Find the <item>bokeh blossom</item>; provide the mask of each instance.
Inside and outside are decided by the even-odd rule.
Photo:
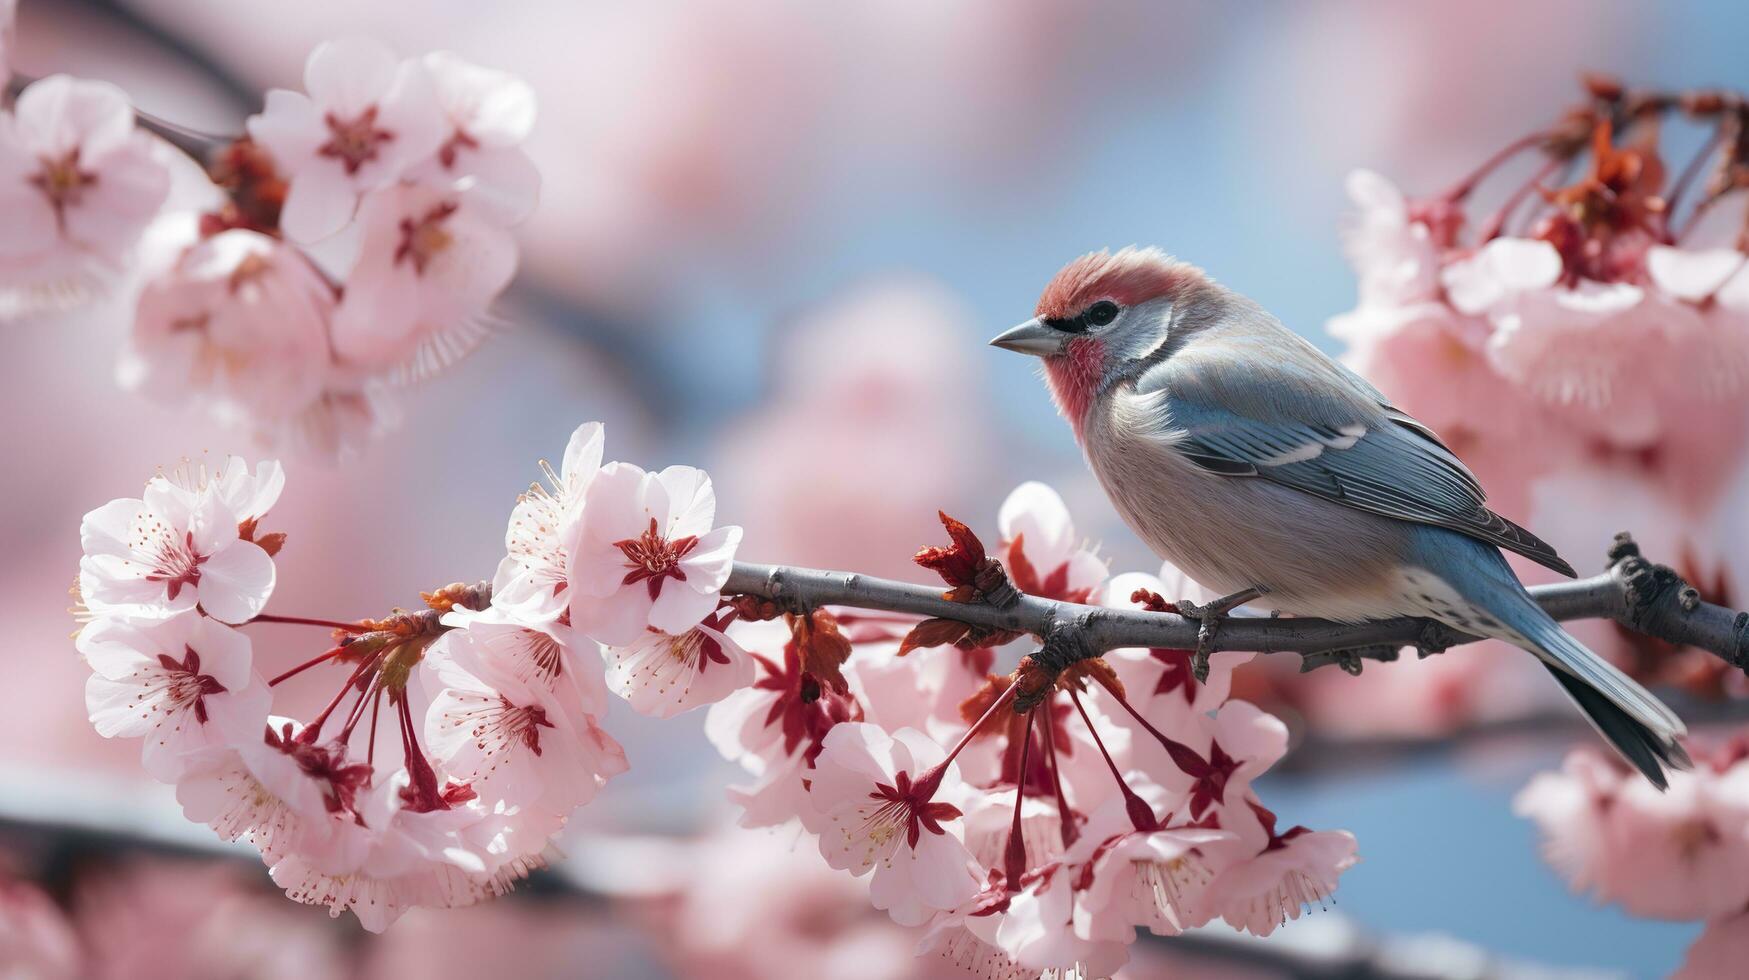
[[[540,177],[521,146],[534,124],[533,91],[518,79],[442,52],[407,60],[368,38],[344,38],[317,45],[304,67],[307,93],[275,89],[237,137],[207,135],[139,114],[115,85],[55,75],[30,82],[0,116],[0,206],[10,217],[0,234],[0,320],[56,313],[115,294],[135,305],[116,374],[121,385],[169,406],[199,409],[266,445],[320,458],[349,456],[399,422],[396,389],[431,376],[471,351],[497,324],[490,310],[515,275],[520,255],[510,229],[530,216]],[[11,55],[11,3],[0,15],[0,79]]]
[[[137,243],[169,193],[170,175],[150,137],[137,130],[126,94],[110,84],[54,75],[27,85],[10,112],[0,111],[0,208],[8,217],[0,231],[0,316],[9,318],[64,307],[105,290],[127,270]],[[0,11],[0,23],[6,23],[6,39],[0,40],[0,69],[9,43],[11,10]]]

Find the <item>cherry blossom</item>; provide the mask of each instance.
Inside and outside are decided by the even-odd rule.
[[[1021,591],[1069,601],[1084,602],[1108,575],[1107,565],[1076,538],[1072,520],[1060,496],[1051,488],[1037,481],[1020,484],[1003,503],[998,514],[998,524],[1004,543],[1002,557],[1016,586]]]
[[[638,712],[660,718],[671,717],[701,705],[712,704],[753,682],[756,662],[729,637],[717,629],[701,624],[678,635],[653,630],[627,645],[605,649],[608,684]]]
[[[558,472],[542,462],[546,484],[536,483],[519,498],[511,515],[505,538],[507,554],[498,566],[493,581],[493,605],[502,608],[514,608],[519,614],[536,619],[556,618],[569,606],[565,592],[569,566],[568,539],[576,521],[580,519],[585,490],[601,465],[605,436],[603,425],[595,421],[579,426],[570,436]]]
[[[615,462],[602,467],[586,490],[583,518],[567,545],[571,615],[578,630],[609,646],[629,645],[650,627],[671,634],[685,633],[713,611],[742,534],[739,526],[712,527],[716,501],[709,477],[702,470],[676,465],[653,474],[633,465]]]
[[[576,702],[567,703],[556,698],[537,679],[518,680],[514,666],[505,662],[467,627],[447,633],[426,656],[438,689],[424,721],[425,741],[437,761],[489,803],[502,801],[564,813],[589,800],[606,781],[627,768],[623,751]]]
[[[1021,887],[1008,895],[1008,908],[998,921],[994,941],[1012,963],[1051,976],[1110,976],[1127,960],[1127,943],[1085,941],[1074,928],[1076,898],[1071,868],[1059,863],[1050,863],[1029,872],[1019,883]]]
[[[249,840],[271,865],[295,855],[334,874],[357,870],[369,850],[371,835],[359,815],[360,799],[371,769],[337,745],[318,745],[304,736],[309,729],[290,718],[270,716],[263,731],[234,745],[231,752],[210,755],[207,765],[192,767],[177,783],[177,797],[189,819],[208,824],[225,840]]]
[[[1743,845],[1749,838],[1749,768],[1730,753],[1717,766],[1704,758],[1695,771],[1674,774],[1667,793],[1641,787],[1614,764],[1584,749],[1568,756],[1560,772],[1539,774],[1515,799],[1515,810],[1535,820],[1543,830],[1547,857],[1575,888],[1617,903],[1636,916],[1665,919],[1706,919],[1732,914],[1749,904],[1749,854]]]
[[[1175,935],[1206,920],[1202,901],[1203,891],[1215,877],[1208,853],[1209,846],[1236,842],[1236,836],[1228,831],[1190,826],[1175,827],[1158,824],[1143,830],[1135,826],[1123,800],[1114,798],[1092,816],[1084,833],[1065,856],[1064,862],[1075,869],[1075,933],[1085,940],[1128,943],[1139,926],[1161,935]],[[1146,794],[1153,814],[1172,809],[1168,796],[1137,773],[1127,780]]]
[[[171,178],[148,136],[135,130],[133,113],[125,94],[110,84],[55,75],[31,83],[19,96],[11,113],[0,113],[0,211],[8,215],[0,234],[0,315],[11,316],[67,305],[102,287],[125,269],[133,248],[167,197]]]
[[[359,242],[346,279],[345,293],[333,317],[332,340],[336,353],[351,363],[374,369],[398,368],[416,377],[432,373],[461,357],[490,332],[483,318],[492,300],[508,286],[518,264],[515,237],[481,205],[479,196],[417,184],[402,184],[367,195],[358,211]]]
[[[1252,660],[1255,654],[1237,651],[1219,651],[1210,656],[1208,679],[1198,684],[1191,671],[1191,651],[1179,649],[1114,649],[1105,656],[1138,711],[1175,738],[1190,740],[1196,723],[1177,724],[1216,709],[1230,696],[1234,669]],[[1155,597],[1203,602],[1212,597],[1175,568],[1166,564],[1158,576],[1141,573],[1122,573],[1110,579],[1102,589],[1101,605],[1126,609],[1150,609]],[[1160,699],[1173,703],[1160,705]]]
[[[1266,937],[1314,905],[1323,908],[1335,889],[1339,876],[1358,861],[1356,839],[1347,831],[1313,831],[1299,825],[1277,834],[1275,815],[1258,804],[1246,788],[1243,802],[1236,800],[1222,811],[1225,825],[1237,834],[1239,846],[1251,854],[1225,866],[1205,892],[1203,915],[1222,917],[1231,927]],[[1213,860],[1227,860],[1214,844]]]
[[[830,865],[860,875],[873,870],[870,899],[904,925],[919,925],[935,910],[951,910],[978,892],[970,853],[953,828],[962,811],[950,802],[958,791],[956,770],[944,761],[944,752],[924,735],[906,728],[890,735],[870,724],[843,724],[828,732],[808,791],[821,816],[820,851]]]
[[[335,304],[335,290],[297,249],[257,232],[240,229],[221,232],[190,247],[167,272],[149,281],[141,293],[120,374],[122,384],[163,402],[182,405],[197,399],[222,415],[235,415],[251,425],[269,427],[309,411],[327,388],[332,358],[327,332]]]
[[[263,680],[251,669],[251,641],[240,632],[190,610],[163,622],[136,625],[117,620],[98,621],[80,633],[77,648],[94,671],[85,692],[92,724],[103,737],[143,737],[142,760],[147,772],[160,780],[175,782],[201,753],[257,738],[267,719],[271,697]]]
[[[433,92],[449,124],[448,135],[430,160],[410,174],[415,180],[467,187],[473,195],[480,197],[503,224],[518,224],[534,211],[541,180],[533,163],[520,146],[532,130],[535,117],[535,97],[531,87],[514,75],[470,64],[450,52],[430,52],[421,60],[432,82]]]
[[[426,70],[419,62],[400,62],[385,46],[365,38],[347,38],[319,44],[305,64],[304,82],[309,94],[277,89],[268,92],[264,112],[248,119],[248,134],[270,153],[290,183],[279,221],[288,238],[312,244],[339,232],[352,218],[362,193],[387,186],[436,151],[449,134]]]
[[[442,624],[455,629],[446,640],[448,655],[495,674],[502,673],[535,694],[565,709],[575,708],[594,717],[607,711],[607,690],[595,660],[600,646],[577,634],[562,617],[532,620],[496,604],[478,612],[458,606],[444,615]]]
[[[241,518],[212,485],[190,491],[160,477],[149,481],[142,498],[118,499],[85,515],[80,532],[85,555],[80,564],[81,601],[94,613],[161,618],[199,607],[210,615],[230,624],[246,621],[262,610],[276,583],[274,561],[259,544],[240,536]]]

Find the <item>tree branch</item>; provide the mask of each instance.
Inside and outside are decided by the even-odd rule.
[[[1197,646],[1199,622],[1178,615],[1082,605],[1022,594],[1008,604],[947,601],[939,589],[852,573],[737,562],[722,591],[727,595],[753,595],[796,610],[836,605],[950,619],[986,628],[1024,632],[1042,640],[1041,656],[1057,667],[1125,647],[1191,649]],[[1672,569],[1646,561],[1626,532],[1616,536],[1606,572],[1594,577],[1530,588],[1531,595],[1557,620],[1608,618],[1631,630],[1675,644],[1698,647],[1749,673],[1749,614],[1708,603]],[[1334,663],[1355,674],[1366,660],[1394,661],[1403,647],[1414,647],[1424,656],[1480,639],[1431,620],[1408,618],[1346,624],[1317,619],[1239,617],[1224,622],[1209,649],[1266,653],[1294,652],[1306,655],[1302,670]]]

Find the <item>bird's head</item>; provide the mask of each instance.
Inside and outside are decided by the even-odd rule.
[[[1104,251],[1084,255],[1067,264],[1044,289],[1033,318],[992,339],[991,345],[1042,358],[1045,377],[1059,408],[1079,434],[1098,395],[1114,382],[1134,372],[1168,340],[1174,309],[1194,290],[1209,282],[1199,269],[1173,259],[1157,248],[1127,247],[1116,252]]]

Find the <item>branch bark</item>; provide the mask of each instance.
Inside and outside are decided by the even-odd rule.
[[[1043,657],[1057,667],[1126,647],[1192,649],[1197,646],[1199,622],[1178,615],[1081,605],[1021,593],[1008,604],[948,601],[937,588],[856,574],[737,561],[722,591],[727,595],[755,595],[796,611],[836,605],[950,619],[986,628],[1019,631],[1040,638]],[[1670,568],[1644,560],[1629,534],[1617,534],[1606,572],[1589,578],[1530,588],[1531,595],[1557,620],[1608,618],[1631,630],[1675,644],[1698,647],[1749,673],[1749,614],[1708,603]],[[1424,656],[1480,639],[1431,620],[1408,618],[1346,624],[1317,619],[1241,617],[1224,621],[1210,649],[1305,654],[1302,671],[1334,663],[1355,674],[1367,660],[1394,661],[1404,647],[1414,647]]]

